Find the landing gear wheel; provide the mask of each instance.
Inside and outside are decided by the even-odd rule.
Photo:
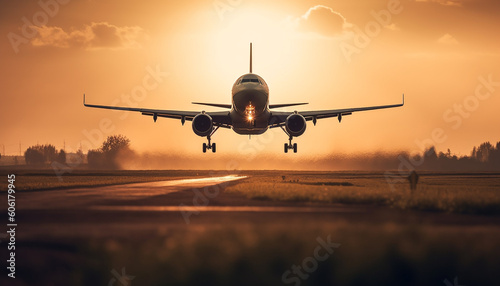
[[[216,151],[216,143],[213,143],[211,147],[213,153],[217,152]]]
[[[203,153],[206,153],[207,149],[207,144],[205,143],[203,143]]]
[[[297,143],[292,143],[293,138],[281,125],[281,129],[289,136],[289,143],[285,143],[284,146],[284,152],[287,153],[288,153],[288,150],[293,149],[293,152],[296,153],[297,153]]]

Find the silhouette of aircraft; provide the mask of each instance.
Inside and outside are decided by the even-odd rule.
[[[207,138],[208,143],[203,143],[203,152],[210,150],[216,153],[216,143],[211,143],[211,138],[219,128],[231,129],[238,134],[247,135],[262,134],[270,128],[281,128],[289,138],[289,143],[284,143],[284,152],[288,153],[289,149],[297,153],[297,143],[292,143],[293,137],[301,136],[306,131],[306,122],[311,120],[315,126],[318,119],[337,117],[340,124],[344,115],[350,115],[355,112],[399,107],[404,105],[404,93],[401,104],[351,108],[326,110],[285,112],[272,110],[278,108],[309,104],[303,103],[269,104],[269,87],[262,77],[252,72],[252,43],[250,43],[250,71],[237,79],[232,88],[232,104],[221,104],[192,102],[194,104],[227,109],[223,111],[214,112],[184,111],[108,106],[88,104],[85,101],[85,93],[83,100],[85,107],[139,112],[144,115],[153,117],[155,123],[159,117],[179,119],[184,126],[185,121],[192,121],[192,129],[196,135]]]

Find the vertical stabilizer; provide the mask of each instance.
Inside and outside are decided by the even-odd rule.
[[[252,43],[250,43],[250,73],[252,73]]]

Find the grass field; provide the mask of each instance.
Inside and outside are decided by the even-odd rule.
[[[411,192],[408,182],[389,179],[382,173],[368,172],[298,172],[276,171],[240,171],[236,173],[250,176],[246,180],[227,188],[226,192],[242,194],[252,199],[278,201],[384,205],[401,209],[478,214],[500,214],[500,174],[493,173],[461,174],[454,174],[422,173],[416,192]],[[17,178],[15,184],[17,191],[25,191],[98,186],[167,180],[180,179],[196,176],[212,176],[227,175],[227,172],[173,170],[167,171],[99,171],[77,170],[59,177],[51,170],[21,170],[15,172]],[[4,170],[0,170],[0,175],[6,178],[7,174]],[[5,192],[7,188],[2,188],[1,192]]]
[[[180,225],[167,220],[154,224],[147,219],[136,221],[133,216],[120,216],[119,223],[109,224],[109,233],[105,237],[93,236],[61,238],[52,233],[27,240],[20,236],[16,258],[19,262],[19,279],[8,285],[125,285],[114,279],[113,270],[120,275],[124,269],[126,274],[135,277],[126,285],[413,285],[455,285],[454,278],[458,279],[457,285],[498,285],[500,280],[500,228],[489,221],[495,220],[500,212],[500,174],[450,174],[422,173],[417,190],[412,195],[406,181],[390,185],[383,173],[363,172],[299,172],[277,171],[242,171],[235,174],[250,176],[226,187],[223,193],[237,193],[256,200],[319,203],[365,204],[436,212],[432,217],[437,218],[448,216],[437,212],[477,213],[481,225],[442,224],[430,221],[407,220],[403,224],[393,217],[380,220],[350,220],[341,213],[305,217],[298,215],[290,219],[287,214],[262,214],[263,218],[253,221],[244,217],[184,224],[179,213]],[[224,176],[228,172],[190,171],[79,171],[65,175],[60,182],[52,171],[17,171],[16,186],[24,190],[37,190],[58,188],[199,177]],[[311,262],[320,239],[327,240],[341,244],[322,261]],[[125,236],[112,233],[113,228],[122,225],[135,226]],[[302,267],[303,278],[285,271],[293,271],[294,265]],[[82,227],[86,225],[83,220],[76,220]],[[25,220],[22,229],[30,229]],[[5,276],[0,278],[0,285],[4,285]],[[0,254],[6,252],[6,248],[0,248]],[[410,212],[397,212],[404,216]],[[57,227],[64,228],[66,224],[62,223]]]
[[[308,222],[285,225],[248,225],[209,227],[195,227],[180,229],[163,229],[142,238],[115,239],[75,242],[71,242],[68,247],[60,246],[41,253],[36,244],[28,248],[30,255],[40,255],[51,262],[32,268],[24,268],[22,276],[30,286],[37,284],[36,277],[42,281],[57,281],[57,276],[44,277],[49,273],[61,272],[61,277],[69,278],[70,285],[108,285],[113,277],[111,269],[121,273],[124,266],[126,275],[135,276],[129,285],[439,285],[447,285],[442,281],[458,278],[459,285],[497,285],[499,278],[500,232],[479,228],[466,232],[460,229],[449,227],[396,226],[391,224],[378,225],[318,224]],[[340,244],[324,261],[310,262],[319,239]],[[297,275],[290,274],[283,279],[284,272],[292,269],[293,264],[302,267],[302,273],[308,277],[300,280]],[[51,247],[40,243],[42,250]]]
[[[500,174],[446,174],[424,173],[421,177],[416,191],[410,192],[409,183],[404,180],[395,184],[393,179],[387,180],[384,174],[380,173],[358,172],[360,173],[334,172],[332,173],[315,173],[283,175],[273,174],[254,176],[226,189],[226,192],[240,193],[252,199],[297,202],[308,202],[385,205],[402,209],[413,209],[427,211],[439,211],[459,213],[490,214],[500,214]]]

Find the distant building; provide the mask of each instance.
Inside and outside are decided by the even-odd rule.
[[[2,155],[0,159],[0,166],[6,166],[21,165],[25,165],[26,163],[24,157],[25,156],[14,156]]]

